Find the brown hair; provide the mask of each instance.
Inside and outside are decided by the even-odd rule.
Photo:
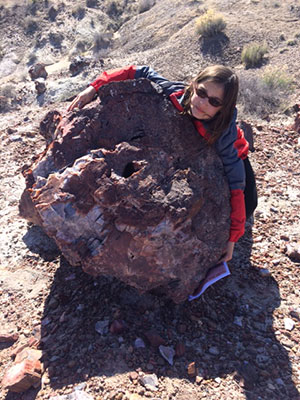
[[[190,105],[194,90],[194,85],[205,81],[209,81],[214,83],[223,85],[224,91],[223,106],[211,120],[205,121],[207,129],[208,135],[207,139],[209,144],[215,143],[216,141],[228,127],[233,117],[237,99],[239,84],[237,75],[229,68],[221,65],[214,65],[206,68],[198,74],[186,88],[184,97],[183,106],[184,110],[183,113],[191,115]]]

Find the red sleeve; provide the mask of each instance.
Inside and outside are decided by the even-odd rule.
[[[231,213],[230,217],[231,219],[230,236],[229,241],[233,242],[237,242],[240,237],[244,234],[246,217],[245,214],[245,209],[244,194],[241,189],[235,189],[231,191]]]
[[[105,71],[98,76],[95,81],[93,81],[90,85],[94,87],[96,91],[102,86],[110,82],[123,81],[123,80],[134,79],[136,70],[138,68],[134,65],[132,65],[124,68]]]
[[[238,126],[237,127],[237,139],[234,144],[234,146],[238,152],[238,157],[244,160],[247,157],[249,148],[249,144],[245,138],[243,130]]]

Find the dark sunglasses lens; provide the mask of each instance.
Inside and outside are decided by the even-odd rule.
[[[197,96],[199,96],[201,98],[206,98],[207,96],[207,95],[206,91],[200,88],[199,87],[196,91]]]
[[[209,98],[209,103],[214,107],[218,107],[222,105],[220,101],[217,99],[213,98]]]

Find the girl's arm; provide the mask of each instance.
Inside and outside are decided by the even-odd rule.
[[[235,147],[235,142],[238,136],[236,124],[236,111],[234,117],[229,127],[217,142],[216,147],[218,153],[222,160],[226,176],[227,176],[230,191],[231,215],[230,213],[231,222],[229,242],[234,243],[244,234],[244,228],[246,219],[245,212],[244,194],[245,182],[245,174],[243,161],[239,158],[237,149]],[[231,244],[226,252],[229,253],[232,248]]]
[[[83,107],[88,103],[93,100],[94,96],[101,86],[111,82],[115,82],[132,79],[146,78],[154,82],[162,87],[164,93],[168,95],[183,88],[185,86],[180,82],[172,82],[158,74],[158,73],[151,68],[147,66],[138,66],[132,65],[123,68],[105,71],[98,76],[95,81],[92,82],[89,87],[77,95],[75,99],[72,102],[68,109],[70,111],[77,107],[79,109]]]

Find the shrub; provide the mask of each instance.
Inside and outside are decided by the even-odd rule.
[[[242,108],[242,112],[248,116],[264,117],[269,114],[281,111],[287,106],[288,101],[288,97],[293,87],[292,85],[292,81],[286,74],[276,68],[266,70],[263,74],[258,75],[251,71],[252,72],[243,71],[240,75],[240,90],[238,103]]]
[[[212,10],[208,10],[206,13],[196,19],[196,29],[197,33],[204,37],[211,37],[216,35],[224,31],[226,26],[226,23],[222,15]]]
[[[245,66],[247,68],[252,68],[260,66],[262,63],[264,55],[266,54],[268,50],[266,44],[252,43],[247,46],[243,48],[241,58],[242,62]]]
[[[293,88],[293,81],[284,70],[274,67],[270,67],[265,70],[265,71],[262,76],[262,79],[266,86],[271,89],[278,89],[282,91],[287,91]]]

